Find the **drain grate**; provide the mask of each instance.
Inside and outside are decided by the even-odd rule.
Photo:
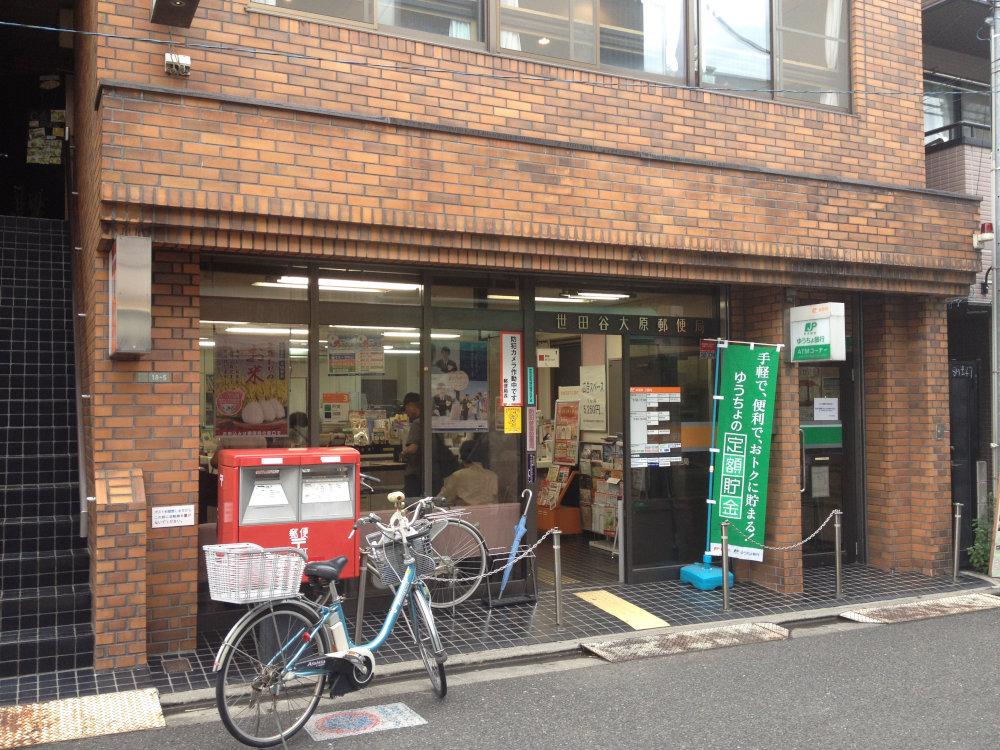
[[[40,703],[0,707],[0,750],[156,728],[165,726],[156,688],[90,696]]]
[[[984,594],[968,594],[939,599],[889,606],[861,609],[840,613],[842,618],[861,623],[890,624],[986,610],[1000,607],[1000,597]]]
[[[582,648],[610,662],[622,662],[646,658],[788,639],[790,633],[785,628],[769,623],[745,623],[685,632],[581,644]]]

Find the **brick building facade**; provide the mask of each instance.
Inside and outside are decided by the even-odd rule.
[[[849,14],[850,108],[844,110],[651,82],[587,68],[396,36],[240,0],[202,0],[190,29],[173,30],[173,46],[192,58],[190,77],[177,79],[163,73],[164,40],[167,28],[150,23],[150,1],[82,0],[76,17],[79,28],[117,36],[80,38],[77,46],[78,302],[81,313],[86,471],[91,481],[108,470],[140,469],[147,508],[198,502],[201,281],[206,261],[266,260],[283,267],[335,264],[413,272],[485,272],[544,283],[551,278],[656,288],[685,283],[713,289],[729,303],[720,315],[732,338],[780,342],[788,306],[815,301],[844,301],[852,311],[861,398],[856,407],[861,478],[858,559],[885,568],[941,575],[949,558],[950,502],[945,298],[966,294],[979,265],[968,240],[977,223],[978,200],[926,187],[921,100],[912,93],[921,76],[921,19],[919,2],[858,1]],[[150,653],[190,648],[196,635],[198,528],[146,529],[144,562],[146,630],[115,631],[94,614],[100,666],[139,664],[144,641]],[[153,350],[134,362],[108,359],[108,252],[116,235],[146,235],[153,242]],[[770,544],[801,539],[800,386],[796,365],[782,365],[766,528]],[[802,553],[769,554],[745,573],[780,592],[802,590]],[[91,572],[96,603],[117,584],[95,559]],[[136,505],[95,507],[96,528],[109,529],[106,513],[134,514]],[[136,372],[169,373],[167,383],[137,383]]]

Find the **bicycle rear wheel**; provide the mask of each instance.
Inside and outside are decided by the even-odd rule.
[[[410,624],[413,637],[423,663],[430,679],[434,694],[442,699],[447,694],[447,683],[444,663],[446,655],[435,627],[432,610],[425,593],[415,586],[410,595]]]
[[[285,607],[264,611],[244,625],[232,640],[232,646],[222,660],[217,677],[216,696],[219,713],[225,727],[240,742],[255,747],[271,747],[289,739],[302,728],[314,711],[321,697],[326,674],[298,675],[290,676],[283,673],[296,652],[303,644],[307,647],[295,664],[301,664],[321,657],[330,650],[325,629],[321,628],[313,639],[306,644],[301,633],[311,631],[319,617],[311,619],[299,608]]]
[[[430,594],[430,605],[436,608],[449,608],[466,600],[477,590],[486,572],[488,556],[485,540],[480,532],[471,524],[458,518],[448,518],[445,527],[430,540],[436,565],[433,580],[425,581]]]

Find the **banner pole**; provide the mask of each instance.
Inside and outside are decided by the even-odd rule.
[[[712,500],[714,496],[714,483],[716,463],[716,445],[719,392],[720,364],[723,350],[727,347],[721,346],[723,340],[717,340],[715,363],[714,384],[710,447],[710,458],[708,499],[706,503],[707,512],[706,525],[706,536],[705,551],[703,557],[703,564],[712,565],[712,557],[710,553],[711,541],[712,511]]]

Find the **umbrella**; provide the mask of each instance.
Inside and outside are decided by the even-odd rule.
[[[514,529],[514,537],[502,578],[499,592],[498,599],[502,597],[505,588],[509,581],[513,565],[518,552],[521,540],[526,532],[526,516],[530,507],[532,497],[532,493],[530,489],[525,489],[520,496],[523,498],[527,495],[527,501],[525,505],[524,511]]]

